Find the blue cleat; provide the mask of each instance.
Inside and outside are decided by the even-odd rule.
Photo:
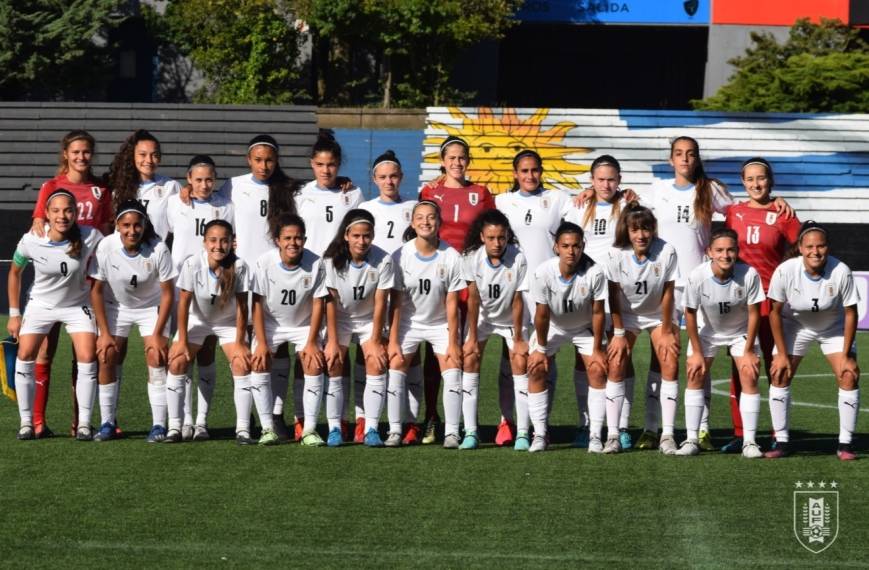
[[[743,447],[743,439],[740,437],[735,437],[727,443],[720,448],[720,452],[726,454],[733,454],[742,453]]]
[[[577,433],[573,443],[573,448],[588,448],[589,444],[589,431],[588,427],[581,427],[577,429]]]
[[[328,435],[327,440],[327,446],[332,447],[340,447],[343,443],[343,439],[340,427],[336,427],[331,430]]]
[[[632,439],[630,434],[627,429],[619,429],[619,435],[618,439],[622,450],[627,450],[632,448]]]
[[[157,443],[161,442],[165,439],[167,432],[166,428],[158,424],[154,424],[150,430],[146,439],[146,443]]]
[[[102,424],[98,432],[93,437],[94,441],[102,442],[110,440],[115,439],[115,426],[108,422]]]
[[[530,442],[529,433],[526,431],[519,431],[517,434],[514,446],[514,450],[519,451],[528,451],[530,447]]]
[[[471,450],[479,448],[479,439],[476,432],[467,432],[459,447],[460,450]]]
[[[372,428],[365,433],[363,441],[366,446],[371,447],[384,447],[384,443],[381,438],[377,430]]]

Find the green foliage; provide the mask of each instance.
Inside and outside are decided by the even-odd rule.
[[[124,17],[119,10],[125,3],[118,0],[5,0],[0,3],[0,98],[8,100],[31,99],[82,99],[101,96],[103,89],[109,80],[113,63],[107,41],[109,31],[120,24]]]
[[[780,44],[769,33],[752,33],[753,47],[748,49],[744,56],[735,58],[729,62],[736,68],[736,73],[713,97],[692,102],[695,108],[702,110],[782,112],[869,112],[869,46],[859,38],[857,31],[849,28],[837,20],[823,20],[818,26],[803,18],[795,23],[785,44]]]

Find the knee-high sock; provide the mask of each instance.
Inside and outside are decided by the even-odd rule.
[[[329,430],[340,429],[342,416],[344,408],[344,377],[340,376],[328,377],[328,388],[326,392],[326,413]]]
[[[748,394],[742,393],[739,402],[741,421],[744,443],[755,443],[756,433],[760,408],[760,394]]]
[[[16,396],[19,412],[21,426],[34,426],[34,406],[36,387],[36,382],[34,375],[35,361],[23,361],[16,358],[15,369]]]
[[[121,387],[123,378],[123,364],[119,364],[115,366],[115,380],[117,385],[114,396],[113,409],[114,410],[113,414],[117,417],[118,404],[121,391]],[[111,423],[115,423],[114,419]]]
[[[499,407],[502,418],[509,422],[515,422],[514,412],[515,398],[512,374],[510,364],[507,360],[503,359],[499,368],[498,383]]]
[[[404,381],[402,385],[406,391],[408,417],[407,421],[415,424],[418,420],[421,402],[423,398],[423,389],[422,368],[419,366],[411,366],[406,375],[406,385]]]
[[[166,388],[167,372],[165,367],[148,367],[148,383],[147,388],[149,401],[152,412],[152,424],[156,425],[167,426],[167,407]]]
[[[273,358],[270,378],[273,401],[272,412],[274,416],[281,416],[283,411],[288,392],[290,367],[290,362],[287,356],[282,358]]]
[[[213,398],[216,384],[216,365],[213,363],[206,366],[198,366],[198,377],[197,390],[198,394],[197,405],[196,423],[200,425],[207,425],[207,418]]]
[[[117,399],[118,382],[111,382],[113,383],[98,385],[98,394],[101,416],[101,424],[107,423],[111,424],[115,424],[115,406]]]
[[[303,395],[301,399],[303,404],[304,433],[315,431],[324,389],[324,374],[315,376],[304,375],[304,382]]]
[[[271,373],[250,373],[250,390],[253,400],[263,431],[271,431],[274,429],[273,422],[273,405],[274,399],[271,390]]]
[[[662,379],[660,392],[661,412],[662,435],[666,436],[670,436],[674,435],[675,420],[678,404],[678,382],[673,380]]]
[[[402,427],[405,395],[407,375],[401,371],[389,369],[388,373],[387,400],[387,412],[389,424],[389,433],[402,433]],[[421,387],[421,383],[417,386]]]
[[[352,378],[351,376],[341,376],[342,388],[342,404],[340,410],[340,421],[344,421],[347,414],[347,409],[351,400]]]
[[[645,430],[653,433],[657,433],[660,421],[661,399],[660,391],[661,387],[661,377],[659,372],[648,371],[646,386]]]
[[[50,364],[44,363],[34,363],[32,369],[32,373],[35,379],[35,394],[32,409],[32,421],[33,425],[40,425],[45,423],[45,411],[49,395],[50,387]]]
[[[635,377],[631,375],[623,380],[625,387],[625,397],[622,406],[619,422],[619,429],[628,429],[630,425],[630,414],[631,414],[634,397]]]
[[[233,375],[234,391],[234,399],[236,411],[236,433],[243,432],[250,432],[250,420],[252,404],[251,381],[250,375],[240,376]]]
[[[605,387],[607,427],[608,438],[612,438],[618,436],[618,426],[625,395],[625,385],[623,381],[619,382],[615,382],[608,380]]]
[[[704,377],[704,383],[703,388],[704,400],[701,418],[699,428],[702,431],[709,432],[709,420],[711,401],[711,376],[709,370]]]
[[[86,426],[90,425],[94,404],[94,394],[97,388],[97,362],[79,362],[76,367],[78,371],[78,383],[75,389],[75,394],[78,401],[78,426]]]
[[[602,428],[606,415],[606,409],[607,405],[606,394],[607,390],[603,388],[600,389],[589,387],[588,392],[589,424],[589,433],[590,437],[595,437],[600,439],[602,435]]]
[[[180,374],[176,374],[168,373],[166,379],[166,398],[168,418],[168,428],[172,429],[181,430],[184,412],[185,393],[188,383],[188,378],[186,373]]]
[[[548,410],[550,398],[548,389],[538,393],[529,393],[528,398],[530,419],[534,427],[535,437],[540,436],[545,437],[547,433],[548,415]]]
[[[354,362],[353,369],[353,390],[355,414],[355,419],[365,418],[365,386],[368,376],[366,375],[365,366]]]
[[[684,394],[685,416],[687,439],[693,441],[698,441],[699,437],[699,433],[704,406],[704,395],[702,389],[686,389]]]
[[[516,406],[516,422],[517,432],[530,432],[530,422],[528,398],[528,378],[526,374],[513,376],[513,383]]]
[[[840,425],[839,438],[839,443],[844,444],[848,444],[852,443],[853,434],[855,433],[860,401],[860,395],[859,388],[852,390],[847,390],[839,389],[838,394],[838,405]]]
[[[453,434],[457,436],[460,432],[460,428],[462,413],[462,401],[463,397],[462,388],[462,372],[458,369],[454,368],[442,371],[443,385],[443,403],[444,409],[445,435]]]
[[[480,374],[476,373],[463,372],[461,392],[462,398],[462,415],[466,433],[475,433],[477,429],[478,393],[479,388]]]
[[[586,371],[574,369],[574,374],[573,376],[578,414],[578,427],[584,427],[589,426],[589,406],[588,402],[589,392],[588,376]]]
[[[381,415],[386,397],[386,387],[387,375],[368,375],[365,380],[364,387],[363,401],[365,425],[366,431],[371,429],[378,430]]]
[[[773,430],[777,442],[787,443],[789,440],[789,409],[791,396],[790,391],[790,387],[782,387],[770,386],[769,393],[769,405]]]

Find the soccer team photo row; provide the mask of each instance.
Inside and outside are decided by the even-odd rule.
[[[311,182],[291,180],[280,167],[278,142],[267,134],[252,138],[246,152],[250,172],[227,180],[218,188],[216,163],[205,154],[191,157],[183,185],[159,174],[160,144],[152,134],[138,129],[122,145],[105,176],[97,177],[90,168],[96,142],[86,131],[71,131],[61,142],[58,174],[41,186],[30,230],[18,241],[8,279],[9,333],[18,342],[13,385],[20,416],[19,440],[51,437],[45,413],[60,327],[64,326],[73,346],[74,416],[70,434],[79,441],[108,441],[122,436],[115,413],[130,332],[135,325],[143,341],[152,425],[146,441],[169,443],[209,440],[208,415],[217,381],[216,348],[224,352],[232,377],[237,444],[275,445],[295,439],[305,446],[338,446],[351,441],[373,447],[397,447],[441,440],[438,398],[443,397],[443,448],[470,450],[481,445],[477,418],[480,379],[498,382],[501,419],[495,444],[529,452],[545,451],[556,371],[554,356],[565,345],[575,348],[574,384],[580,423],[574,445],[593,453],[618,453],[631,448],[658,449],[663,455],[692,456],[712,447],[709,425],[710,369],[719,351],[730,359],[734,438],[722,449],[749,458],[781,458],[792,453],[789,430],[791,383],[810,346],[819,345],[838,387],[838,459],[853,460],[859,395],[856,343],[858,293],[849,267],[832,255],[825,227],[812,221],[800,222],[788,202],[773,195],[773,165],[758,156],[740,167],[747,200],[737,203],[722,182],[705,176],[698,141],[686,136],[672,140],[669,157],[674,176],[637,191],[622,188],[618,159],[602,154],[590,165],[591,186],[576,196],[540,185],[544,162],[534,150],[522,150],[513,158],[514,190],[496,196],[466,178],[472,151],[463,139],[449,136],[440,147],[443,175],[423,186],[416,201],[401,199],[402,167],[393,151],[385,151],[370,167],[379,196],[367,202],[352,181],[339,176],[343,150],[331,135],[322,132],[310,150]],[[644,431],[635,443],[628,430],[636,374],[632,360],[633,346],[647,330],[653,358],[646,376]],[[769,381],[769,408],[775,442],[764,452],[756,441],[762,399],[757,386],[763,369]],[[499,370],[481,370],[482,354],[492,334],[504,339]],[[678,378],[682,363],[687,373],[682,392],[686,438],[677,445],[674,431],[680,394]],[[22,309],[22,277],[31,264],[34,279]],[[283,409],[292,385],[294,410],[288,427]],[[322,406],[329,426],[325,441],[316,429]],[[92,428],[93,407],[99,403],[100,429]],[[724,215],[724,227],[712,230],[713,214]],[[258,438],[253,437],[252,411],[262,427]],[[679,324],[684,321],[689,342],[682,347]],[[385,435],[378,430],[385,407],[388,425]],[[291,370],[289,346],[295,347],[295,365]]]

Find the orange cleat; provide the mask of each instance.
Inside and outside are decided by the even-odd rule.
[[[302,419],[296,419],[294,425],[294,441],[300,442],[303,436],[304,426]]]
[[[421,431],[420,426],[414,423],[406,424],[405,429],[405,434],[401,444],[405,445],[417,445],[421,443]]]
[[[353,443],[362,444],[364,441],[366,429],[365,417],[361,417],[356,419]]]
[[[512,445],[515,439],[515,435],[516,431],[513,423],[506,420],[502,420],[498,427],[495,443],[499,447]]]

